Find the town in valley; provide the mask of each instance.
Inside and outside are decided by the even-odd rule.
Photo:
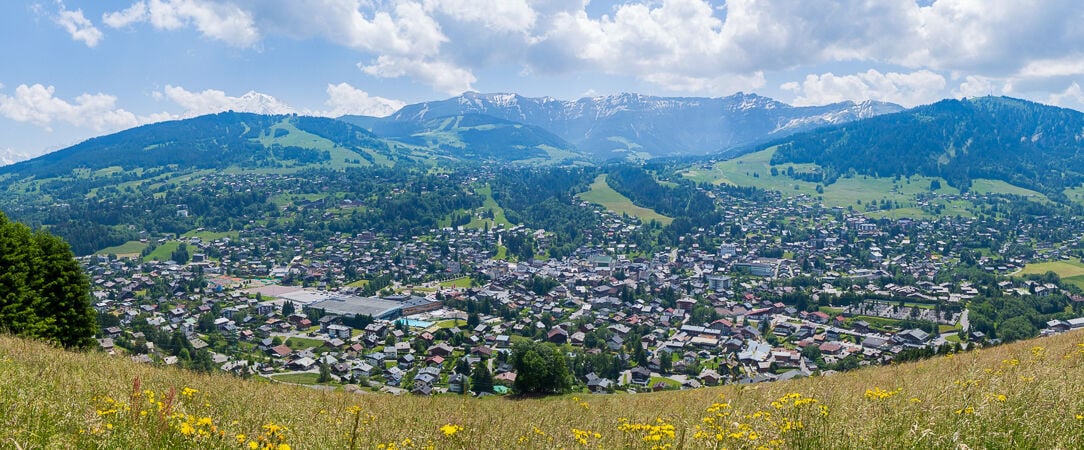
[[[1084,293],[1075,281],[1040,269],[1043,264],[1080,264],[1082,223],[1070,216],[1016,214],[1016,209],[1035,207],[1038,202],[1008,195],[933,192],[915,200],[926,211],[913,218],[884,214],[879,205],[829,206],[811,195],[734,189],[718,184],[695,184],[696,193],[711,199],[717,213],[713,223],[699,223],[663,240],[661,218],[615,212],[576,195],[563,206],[584,212],[592,225],[571,241],[562,231],[509,223],[491,192],[499,181],[489,170],[450,176],[461,195],[480,197],[461,206],[442,224],[399,232],[383,229],[336,231],[317,223],[341,220],[366,207],[366,200],[319,191],[317,195],[293,195],[282,186],[299,181],[286,176],[208,175],[196,185],[222,192],[275,192],[273,218],[257,217],[233,232],[199,227],[183,233],[138,231],[127,254],[111,249],[80,258],[92,283],[94,309],[99,313],[101,351],[148,364],[184,367],[307,385],[334,385],[399,394],[506,394],[517,376],[507,358],[516,339],[551,342],[565,353],[577,389],[599,393],[652,391],[823,376],[864,366],[907,361],[1084,327]],[[195,205],[167,204],[168,215],[181,222],[197,219]],[[936,214],[939,207],[968,204],[972,215]],[[468,378],[483,367],[493,378],[480,387]],[[405,186],[384,193],[389,199],[411,189]]]

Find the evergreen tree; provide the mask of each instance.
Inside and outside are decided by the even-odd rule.
[[[671,373],[673,365],[673,360],[670,352],[663,351],[658,353],[660,361],[660,372],[666,374]]]
[[[492,392],[493,386],[493,378],[488,366],[487,360],[483,358],[476,363],[471,375],[471,391],[476,393],[476,394]]]
[[[457,362],[454,370],[456,374],[457,373],[464,375],[470,375],[470,366],[468,361],[466,357],[461,357]]]
[[[171,253],[171,259],[177,263],[182,265],[188,263],[190,256],[185,243],[180,244],[176,250]]]
[[[330,367],[325,363],[321,363],[319,370],[319,374],[317,380],[318,383],[326,383],[331,381],[331,376]]]
[[[25,225],[9,221],[0,213],[0,328],[15,334],[50,341],[68,348],[89,348],[93,343],[93,336],[97,329],[96,315],[90,304],[90,289],[89,282],[67,244],[63,240],[43,231],[33,232]]]

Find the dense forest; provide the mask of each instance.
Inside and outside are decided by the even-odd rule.
[[[598,216],[590,209],[579,206],[574,194],[586,191],[596,172],[594,169],[577,168],[573,169],[553,168],[542,168],[536,169],[525,168],[514,170],[503,171],[496,175],[492,183],[494,199],[503,207],[509,220],[514,223],[554,232],[556,237],[549,251],[551,257],[567,256],[585,243],[598,224]]]
[[[632,200],[637,205],[649,208],[665,216],[671,217],[675,220],[663,230],[661,240],[667,245],[676,245],[679,237],[685,235],[695,228],[712,227],[720,222],[721,216],[717,210],[715,201],[691,182],[683,179],[672,180],[669,186],[656,181],[656,177],[643,168],[630,165],[619,165],[608,168],[607,182],[611,188]]]

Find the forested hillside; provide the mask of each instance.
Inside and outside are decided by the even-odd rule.
[[[1084,141],[1084,113],[1010,98],[985,97],[965,100],[946,100],[894,114],[885,115],[848,124],[796,135],[763,147],[778,146],[772,163],[816,163],[824,168],[817,180],[829,184],[848,172],[886,177],[919,175],[944,177],[952,187],[968,190],[973,179],[988,178],[1039,191],[1054,199],[1064,198],[1063,189],[1084,184],[1084,155],[1080,151]]]

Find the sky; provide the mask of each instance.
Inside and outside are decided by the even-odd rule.
[[[334,117],[346,114],[387,115],[406,104],[452,97],[465,91],[504,92],[568,99],[628,92],[662,96],[727,96],[737,92],[756,93],[799,106],[872,99],[916,106],[947,98],[1006,95],[1079,110],[1084,108],[1084,10],[1078,0],[258,0],[45,0],[24,2],[0,1],[0,165],[63,148],[93,137],[144,124],[229,110],[265,113],[294,113]]]

